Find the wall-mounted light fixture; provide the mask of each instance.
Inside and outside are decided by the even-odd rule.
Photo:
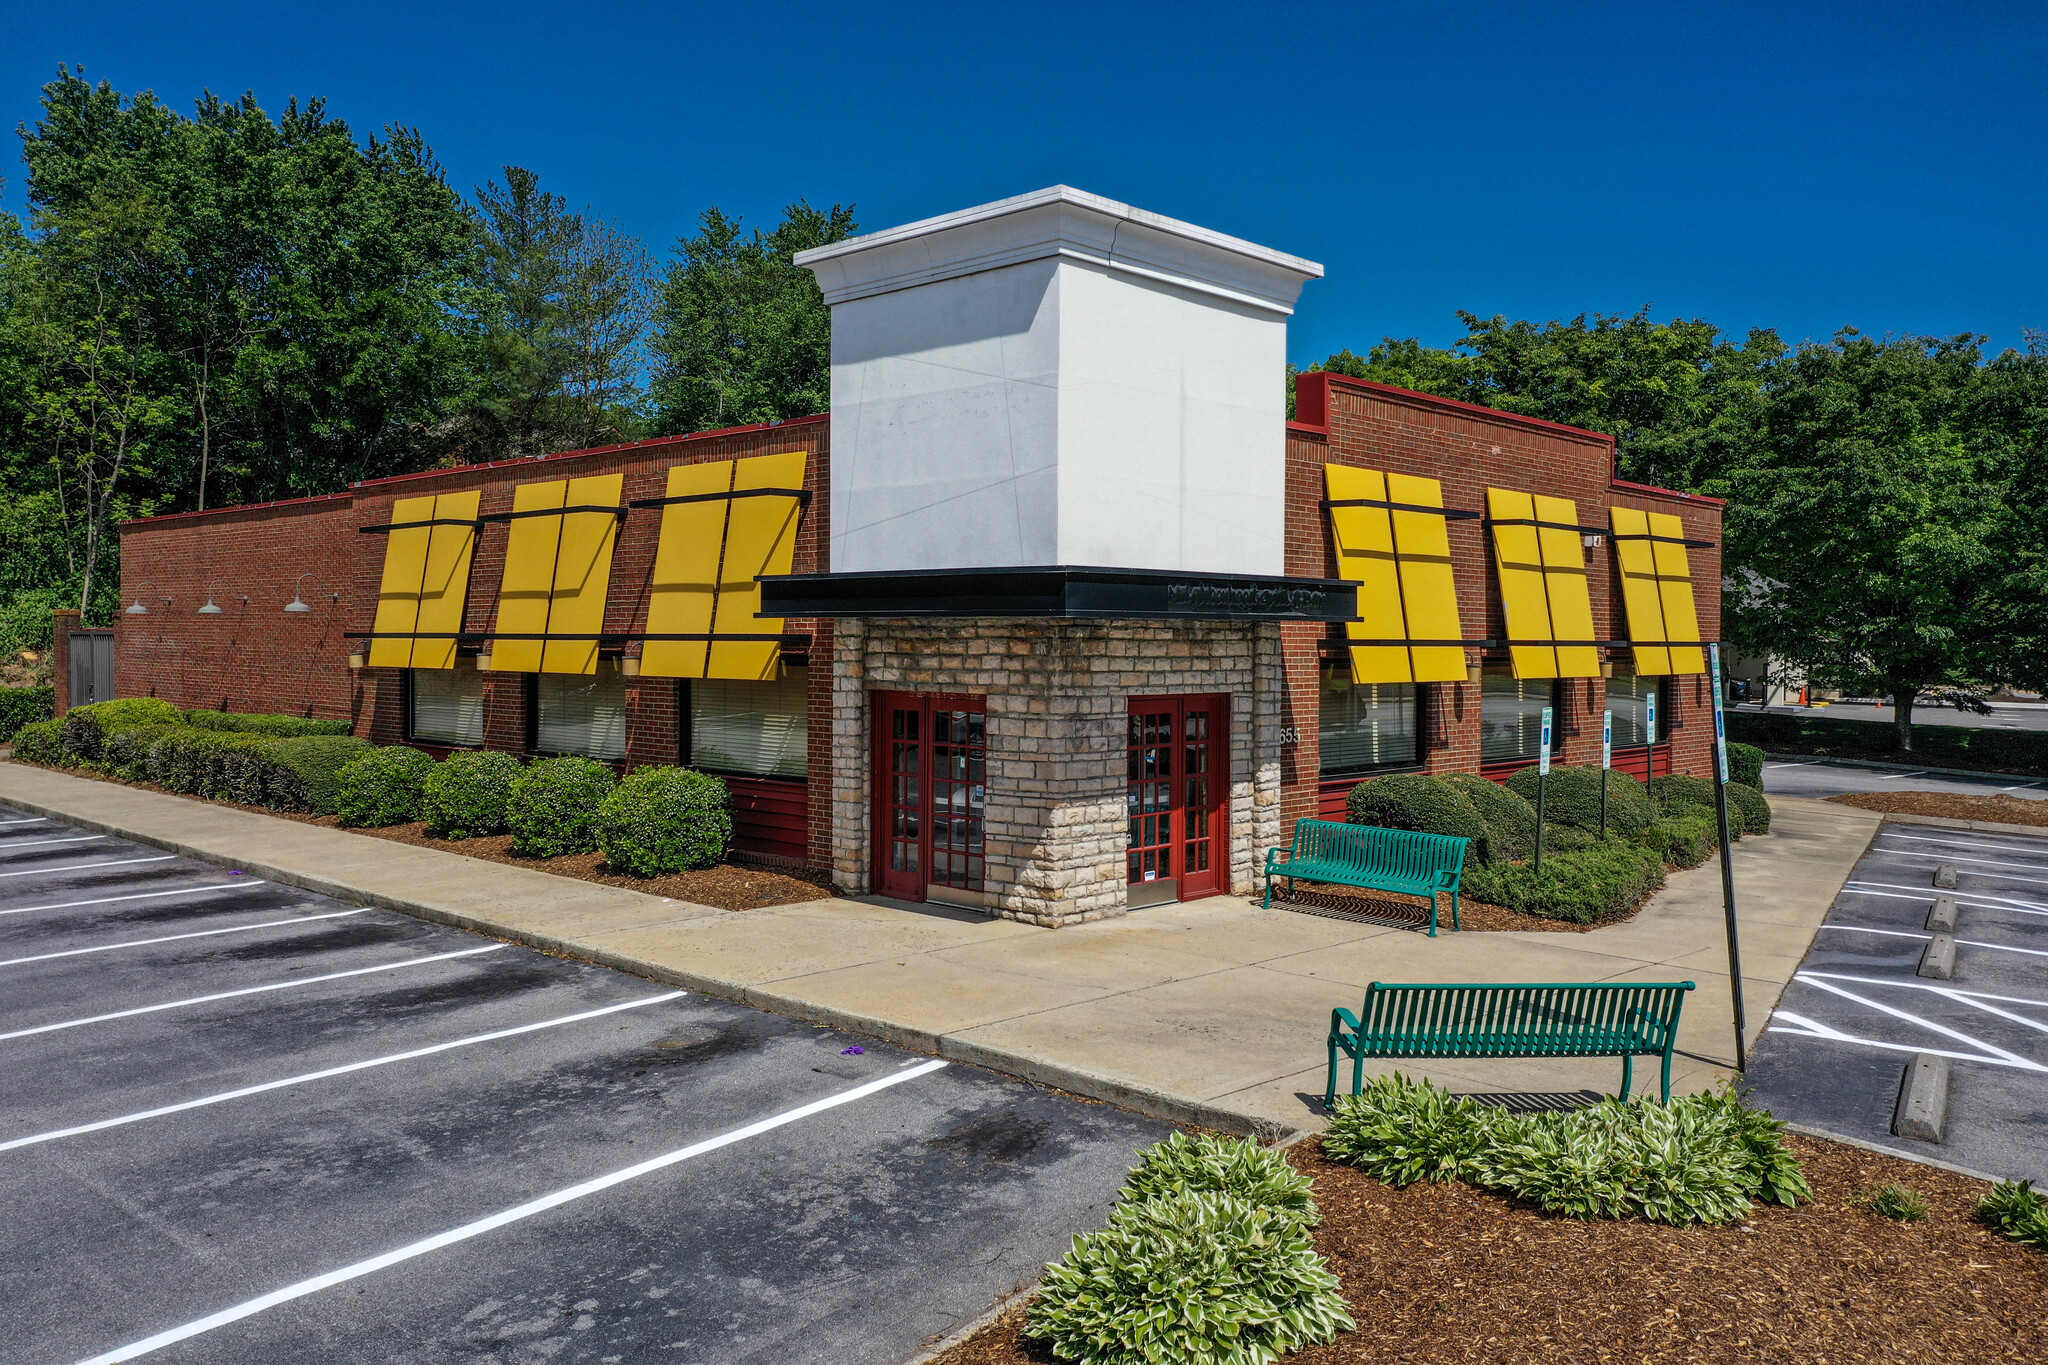
[[[155,586],[150,580],[136,585],[138,590],[133,603],[130,607],[126,608],[124,614],[136,616],[149,614],[149,609],[142,604],[139,588],[143,586]],[[166,598],[164,602],[168,605],[170,599]]]
[[[303,601],[300,587],[306,577],[314,577],[313,573],[301,574],[295,584],[295,598],[282,609],[289,613],[310,613],[315,609]],[[332,601],[338,604],[339,592],[331,592]]]
[[[1467,671],[1467,681],[1475,685],[1481,683],[1483,676],[1483,658],[1468,656]]]
[[[364,653],[360,651],[353,651],[347,657],[347,667],[353,671],[360,671],[365,665],[366,660]]]
[[[476,657],[475,666],[480,671],[492,671],[493,665],[493,657],[490,645],[488,644],[481,648]]]
[[[622,657],[620,663],[620,670],[623,677],[628,678],[636,678],[640,676],[641,670],[641,658],[637,655],[629,655]]]
[[[197,614],[224,614],[224,610],[213,601],[212,587],[225,579],[215,579],[208,584],[207,593],[207,599],[204,605],[198,609]]]

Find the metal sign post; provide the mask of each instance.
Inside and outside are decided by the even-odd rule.
[[[1547,778],[1551,763],[1553,712],[1552,707],[1543,707],[1541,714],[1541,726],[1539,756],[1539,792],[1537,806],[1538,824],[1536,839],[1534,867],[1540,873],[1543,853]]]
[[[1653,687],[1646,699],[1645,742],[1647,746],[1653,747],[1657,741],[1657,690]],[[1647,770],[1649,777],[1655,778],[1653,757]]]
[[[1609,709],[1604,713],[1601,763],[1602,773],[1600,799],[1600,827],[1599,836],[1604,842],[1607,832],[1608,775],[1611,768],[1612,751],[1613,711]]]
[[[1726,793],[1729,774],[1723,705],[1723,683],[1719,644],[1709,645],[1715,735],[1714,776],[1720,843],[1720,853],[1735,1042],[1735,1065],[1738,1072],[1746,1070],[1745,1030],[1746,1025],[1730,832]]]

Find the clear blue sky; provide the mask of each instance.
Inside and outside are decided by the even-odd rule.
[[[2048,323],[2048,139],[2043,138],[2048,6],[2031,3],[1911,4],[1371,4],[1295,6],[570,4],[351,1],[341,5],[99,2],[56,6],[5,0],[0,10],[0,90],[9,126],[36,117],[38,90],[62,61],[185,109],[201,91],[254,92],[267,108],[316,94],[362,133],[395,121],[419,126],[465,193],[512,162],[663,250],[711,203],[765,225],[792,199],[856,202],[863,227],[879,228],[1062,181],[1323,261],[1329,276],[1306,289],[1289,348],[1299,364],[1394,333],[1444,344],[1459,333],[1455,309],[1547,319],[1589,310],[1703,316],[1734,332],[1771,324],[1794,340],[1853,324],[1872,332],[1987,332],[1999,348]],[[8,156],[0,204],[22,209],[19,161]]]

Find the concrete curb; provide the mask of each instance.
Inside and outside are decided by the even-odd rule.
[[[1775,753],[1765,752],[1766,762],[1787,762],[1805,764],[1827,764],[1893,772],[1910,771],[1917,775],[1952,777],[1990,781],[2016,777],[2024,780],[2021,785],[2048,781],[2043,775],[2028,773],[2011,773],[1914,766],[1888,761],[1864,760],[1807,754]]]
[[[1901,824],[1927,826],[1952,829],[1961,828],[1977,832],[2018,835],[2048,840],[2048,827],[1985,821],[1951,819],[1942,817],[1887,812],[1882,814],[1884,824]]]
[[[1787,1123],[1787,1131],[1806,1137],[1842,1144],[1877,1154],[1902,1159],[1990,1184],[2000,1183],[2008,1178],[1909,1151],[1903,1150],[1797,1123]]]
[[[90,830],[353,904],[371,906],[616,970],[703,995],[747,1005],[790,1018],[865,1035],[908,1050],[982,1068],[1175,1123],[1260,1139],[1270,1145],[1290,1145],[1314,1130],[1259,1119],[1211,1104],[962,1038],[907,1026],[886,1019],[837,1009],[777,993],[772,986],[753,986],[617,952],[581,939],[522,928],[415,899],[383,893],[256,859],[238,858],[104,820],[81,816],[46,803],[11,794],[6,804]],[[676,901],[681,910],[712,908]]]

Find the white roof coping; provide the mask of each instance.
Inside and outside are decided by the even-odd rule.
[[[1304,283],[1325,273],[1318,263],[1059,184],[1049,188],[799,252],[794,264],[814,271],[830,305],[1053,256],[1065,257],[1288,316]]]

